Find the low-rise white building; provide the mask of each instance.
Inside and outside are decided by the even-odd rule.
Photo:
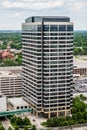
[[[6,97],[7,96],[3,96],[1,93],[0,96],[0,112],[2,112],[6,111],[7,108]]]
[[[76,74],[80,74],[82,76],[87,76],[87,60],[83,60],[87,58],[85,57],[81,58],[83,57],[75,58],[74,56],[74,64],[73,62],[74,66],[73,73]]]
[[[14,73],[10,71],[0,71],[0,92],[8,97],[11,96],[9,97],[20,96],[22,95],[22,87],[21,74],[19,73]]]
[[[22,97],[17,98],[19,97],[15,98],[8,98],[8,107],[13,110],[20,109],[24,109],[29,108],[29,104],[24,100],[23,101]]]

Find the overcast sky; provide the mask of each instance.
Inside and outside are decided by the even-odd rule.
[[[21,29],[21,25],[25,20],[27,17],[34,16],[39,16],[39,15],[43,16],[47,15],[58,16],[69,16],[74,23],[75,27],[75,30],[87,30],[87,0],[0,0],[0,30],[12,30],[12,29],[16,30]]]

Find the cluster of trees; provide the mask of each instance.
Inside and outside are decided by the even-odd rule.
[[[18,53],[15,57],[16,57],[15,60],[16,64],[18,65],[22,65],[22,53]]]
[[[46,123],[47,126],[51,127],[62,126],[75,125],[76,124],[87,123],[87,104],[86,104],[82,101],[86,99],[86,97],[81,94],[79,97],[75,97],[73,100],[72,112],[72,116],[60,117],[49,118]]]
[[[74,55],[87,55],[87,31],[83,31],[85,32],[75,32],[74,35]]]
[[[2,49],[6,49],[8,43],[11,41],[10,45],[12,49],[18,49],[18,50],[22,48],[21,41],[21,33],[15,32],[13,33],[0,33],[0,40],[4,42],[2,43],[4,44],[0,45],[1,50]]]
[[[82,31],[80,32],[74,32],[74,55],[87,55],[87,31],[83,31],[85,32]],[[0,33],[0,40],[4,41],[3,42],[2,46],[1,44],[0,47],[0,48],[5,49],[6,49],[7,45],[9,42],[10,41],[11,41],[10,46],[11,44],[11,48],[17,49],[21,49],[22,48],[21,41],[21,33],[19,32],[16,32],[12,33]]]
[[[35,125],[32,125],[29,119],[26,117],[23,119],[21,117],[11,116],[11,118],[9,118],[10,120],[11,125],[13,126],[15,130],[19,130],[19,128],[23,128],[24,130],[28,130],[30,128],[32,130],[37,130]],[[12,128],[9,129],[12,130]]]
[[[75,114],[79,112],[85,112],[87,107],[87,103],[86,105],[83,100],[85,99],[83,98],[87,98],[81,94],[78,98],[78,96],[73,99],[72,113],[73,114]]]
[[[5,129],[2,123],[0,121],[0,130],[5,130]]]
[[[16,54],[14,59],[8,59],[8,58],[4,60],[2,58],[0,61],[0,67],[5,66],[21,66],[22,64],[22,53],[17,53],[19,54]]]
[[[6,33],[4,33],[0,32],[0,41],[4,41],[2,42],[4,43],[0,44],[0,48],[3,50],[7,48],[7,45],[10,41],[10,45],[12,49],[16,49],[20,50],[22,48],[21,41],[21,33],[20,32],[16,32],[12,33],[13,32],[9,33],[4,32]],[[22,53],[18,53],[20,54],[15,54],[15,59],[14,60],[10,59],[4,59],[6,60],[1,59],[0,62],[0,67],[3,66],[15,66],[22,65]]]
[[[13,126],[17,126],[16,125],[20,127],[24,127],[26,125],[31,125],[31,124],[30,120],[26,117],[23,119],[20,117],[12,116],[10,120],[10,121]]]

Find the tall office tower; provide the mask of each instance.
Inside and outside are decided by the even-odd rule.
[[[72,103],[72,93],[73,67],[73,24],[68,17],[55,17],[47,16],[45,17],[38,16],[34,17],[26,18],[25,23],[22,24],[22,37],[23,57],[23,70],[22,74],[23,80],[23,93],[24,99],[28,101],[30,106],[33,110],[33,113],[35,113],[35,115],[39,115],[43,114],[48,117],[64,115],[66,115],[70,114],[70,111]]]

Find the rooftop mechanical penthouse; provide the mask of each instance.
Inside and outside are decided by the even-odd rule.
[[[73,24],[68,17],[58,17],[48,16],[44,17],[40,16],[36,16],[34,17],[30,17],[25,20],[25,23],[22,24],[22,39],[23,59],[23,70],[22,74],[23,86],[23,95],[25,100],[28,101],[29,105],[33,110],[33,114],[37,115],[37,116],[41,115],[45,115],[47,117],[57,116],[64,115],[69,115],[71,110],[72,100],[72,91],[73,83],[72,85],[73,79]]]

